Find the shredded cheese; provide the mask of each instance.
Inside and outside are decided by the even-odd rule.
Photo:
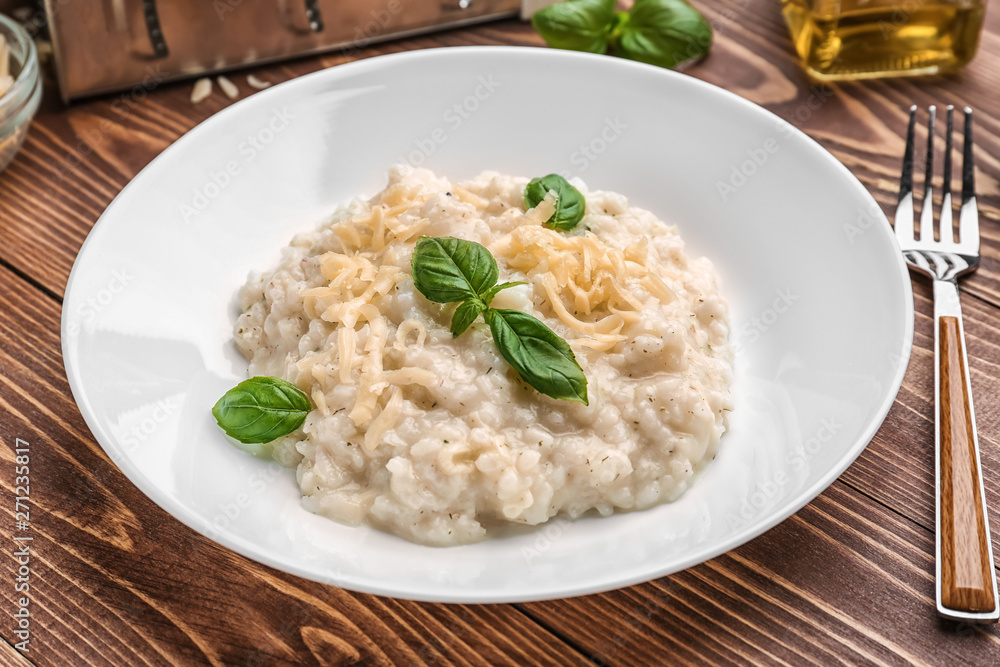
[[[302,291],[305,312],[324,321],[337,332],[335,349],[309,354],[297,364],[300,373],[316,381],[312,399],[322,414],[328,413],[326,391],[350,387],[355,399],[348,415],[357,427],[366,427],[365,449],[377,449],[385,434],[395,426],[405,402],[421,387],[432,387],[437,380],[430,370],[406,364],[412,348],[423,347],[428,333],[422,323],[408,318],[397,326],[382,314],[383,301],[409,273],[385,257],[395,244],[412,241],[431,223],[421,212],[427,197],[419,189],[396,184],[371,203],[356,204],[352,218],[332,228],[340,252],[329,251],[316,259],[326,284]],[[523,272],[537,293],[545,296],[537,308],[548,311],[576,335],[568,340],[573,347],[608,351],[627,338],[622,329],[638,322],[644,304],[632,290],[638,287],[666,304],[675,298],[669,287],[648,269],[649,249],[645,241],[621,250],[607,246],[593,234],[569,235],[542,226],[555,213],[556,195],[550,191],[537,206],[520,215],[520,224],[492,244],[491,252],[511,270]],[[457,200],[482,210],[490,204],[486,199],[454,183],[450,188]]]
[[[628,337],[622,333],[623,328],[638,321],[644,305],[628,286],[637,284],[662,301],[669,302],[674,297],[663,281],[650,273],[648,266],[648,244],[644,241],[622,251],[605,245],[589,231],[580,236],[571,236],[543,227],[540,223],[519,226],[496,242],[491,249],[496,257],[505,259],[510,267],[524,272],[532,282],[546,297],[544,304],[560,321],[581,336],[570,343],[606,352]],[[531,222],[551,216],[551,199],[549,196],[524,215]],[[643,280],[652,276],[648,284]]]
[[[536,206],[525,213],[525,218],[529,223],[540,225],[550,219],[555,212],[556,197],[551,190]]]
[[[311,394],[312,400],[323,417],[329,416],[329,411],[326,400],[326,395],[319,386],[313,389]]]
[[[398,327],[396,333],[396,340],[393,348],[403,353],[407,348],[406,337],[412,332],[417,331],[417,337],[416,344],[423,347],[426,337],[426,329],[422,323],[412,318],[409,318],[402,321]]]
[[[451,188],[452,192],[462,201],[470,204],[480,210],[485,209],[488,205],[488,201],[464,188],[456,183],[452,183]]]
[[[305,312],[326,322],[336,331],[336,348],[320,353],[310,353],[297,363],[298,372],[312,377],[318,383],[312,394],[314,403],[323,415],[328,413],[326,392],[338,385],[354,387],[354,403],[348,415],[358,428],[367,425],[366,448],[376,448],[385,433],[395,426],[404,401],[403,386],[432,386],[435,380],[433,372],[417,367],[399,365],[403,354],[411,346],[423,346],[428,332],[420,322],[408,318],[396,328],[382,313],[380,304],[408,274],[400,267],[381,260],[392,243],[411,240],[430,223],[419,211],[427,198],[418,189],[397,185],[385,190],[379,201],[357,205],[357,213],[348,221],[334,227],[333,232],[341,248],[340,252],[327,252],[317,259],[325,284],[301,292]]]
[[[373,419],[365,433],[364,447],[369,451],[373,451],[380,444],[385,433],[395,425],[402,410],[402,390],[398,387],[394,387],[388,401],[377,417]]]

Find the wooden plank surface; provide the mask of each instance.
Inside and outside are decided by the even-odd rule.
[[[941,622],[926,611],[933,606],[933,534],[838,482],[795,516],[759,538],[719,558],[662,580],[603,595],[523,605],[528,612],[565,637],[570,637],[592,655],[654,663],[658,656],[669,656],[669,664],[773,664],[777,665],[886,664],[1000,664],[1000,640],[995,633],[968,626],[943,630]]]
[[[16,438],[29,442],[32,455],[32,641],[27,654],[16,651],[14,585],[4,585],[5,622],[0,663],[13,665],[126,664],[582,664],[975,664],[1000,664],[999,630],[940,622],[933,613],[933,364],[930,291],[926,281],[915,281],[916,329],[913,357],[897,401],[874,441],[838,482],[791,519],[737,550],[671,577],[603,595],[520,605],[434,605],[356,594],[285,575],[216,546],[171,518],[132,486],[97,446],[71,399],[61,360],[58,327],[60,301],[72,263],[85,237],[108,203],[142,167],[185,132],[231,102],[219,92],[200,106],[189,103],[190,83],[162,84],[139,96],[112,95],[63,107],[50,89],[22,152],[0,180],[0,467],[12,471]],[[695,0],[716,27],[713,55],[687,72],[758,102],[818,140],[856,175],[890,214],[894,205],[907,108],[912,103],[970,105],[976,109],[976,150],[984,258],[980,270],[963,284],[963,305],[989,509],[1000,516],[1000,278],[1000,15],[989,11],[979,57],[958,77],[815,86],[805,78],[792,53],[777,1]],[[276,83],[354,59],[414,49],[473,44],[542,45],[529,27],[514,20],[373,46],[353,54],[311,58],[253,70],[260,78]],[[6,503],[0,534],[8,546],[17,533],[13,504]],[[17,561],[3,558],[3,580],[16,578]],[[14,498],[13,476],[0,475],[6,498]],[[251,92],[241,75],[233,77],[246,95]]]
[[[304,661],[382,664],[428,661],[467,664],[565,664],[579,662],[580,654],[511,605],[449,606],[400,601],[352,593],[280,573],[225,550],[176,521],[143,496],[103,454],[71,400],[58,348],[59,305],[0,267],[0,284],[19,287],[0,292],[0,312],[16,315],[0,319],[0,467],[13,471],[16,439],[27,442],[31,453],[31,576],[32,652],[47,656],[45,664],[244,664],[252,658],[259,664],[300,664]],[[3,537],[13,545],[14,505],[4,504]],[[14,582],[18,563],[12,558],[3,558],[3,579]],[[12,475],[0,476],[5,498],[15,498]],[[14,586],[2,590],[6,609],[16,609]],[[13,642],[7,627],[3,637]]]

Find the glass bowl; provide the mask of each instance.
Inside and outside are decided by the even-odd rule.
[[[6,16],[0,14],[0,32],[7,40],[11,59],[10,70],[15,79],[13,84],[0,98],[0,172],[6,167],[14,157],[27,133],[30,122],[38,108],[42,90],[39,66],[34,42],[21,26]]]

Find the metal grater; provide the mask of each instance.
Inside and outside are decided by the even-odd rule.
[[[518,15],[521,0],[90,0],[83,2],[45,0],[61,93],[64,100],[135,87],[149,88],[163,81],[184,78],[259,63],[336,50],[350,52],[374,42],[467,24]]]

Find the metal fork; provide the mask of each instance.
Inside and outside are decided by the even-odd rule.
[[[946,148],[944,153],[943,200],[936,241],[934,228],[932,188],[935,106],[929,108],[926,172],[918,238],[914,234],[913,178],[914,134],[917,106],[911,107],[894,230],[909,268],[933,279],[935,355],[936,554],[936,606],[940,616],[961,621],[984,623],[997,622],[1000,610],[979,453],[957,279],[978,268],[980,243],[974,181],[972,138],[972,109],[965,107],[961,202],[958,240],[954,240],[952,220],[951,169],[953,106],[947,106]]]

